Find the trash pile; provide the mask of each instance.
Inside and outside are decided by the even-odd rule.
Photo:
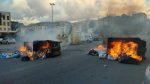
[[[107,56],[106,52],[107,54],[106,50],[107,52],[107,48],[102,44],[101,44],[99,45],[95,48],[91,49],[88,54],[94,56],[99,56],[99,58],[106,58]]]
[[[13,53],[9,52],[11,53],[5,52],[0,53],[0,59],[4,59],[13,58],[19,58],[20,56],[20,52],[18,51],[14,51],[16,52],[11,52]]]
[[[8,52],[4,51],[6,52],[2,51],[0,54],[0,59],[4,59],[15,58],[21,58],[21,61],[30,61],[34,60],[41,59],[49,58],[59,56],[61,55],[61,49],[60,42],[48,40],[42,40],[38,41],[28,42],[24,42],[24,44],[19,48],[20,49],[13,52]]]

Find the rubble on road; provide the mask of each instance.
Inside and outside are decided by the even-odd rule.
[[[4,52],[0,53],[0,59],[4,59],[13,58],[19,58],[20,56],[20,55],[19,51],[14,51],[16,52]]]

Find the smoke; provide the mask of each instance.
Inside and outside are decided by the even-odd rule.
[[[18,36],[17,34],[18,39],[22,41],[23,42],[31,42],[39,40],[50,40],[62,42],[62,46],[69,44],[70,44],[70,40],[69,36],[71,35],[72,27],[71,29],[71,24],[67,22],[54,22],[52,27],[52,23],[48,22],[42,22],[40,23],[33,24],[26,26],[24,26],[22,27],[20,32],[18,32]]]
[[[11,1],[5,0],[0,0],[0,7],[2,10],[3,11],[10,11],[12,16],[12,19],[18,21],[25,23],[23,24],[28,24],[32,23],[50,21],[51,19],[51,8],[49,4],[50,2],[54,2],[56,4],[54,7],[54,21],[70,21],[82,19],[104,17],[109,15],[114,16],[116,16],[124,14],[130,15],[134,13],[143,12],[147,14],[149,18],[150,14],[150,7],[149,0],[89,0],[91,1],[87,0],[9,0]],[[7,8],[6,6],[7,4]]]
[[[107,38],[112,37],[138,37],[147,41],[149,41],[150,40],[149,36],[150,32],[149,31],[150,21],[148,19],[146,14],[144,13],[136,13],[138,14],[126,15],[124,14],[120,16],[110,16],[98,19],[99,20],[92,20],[88,19],[90,20],[81,21],[73,23],[74,24],[73,27],[75,30],[73,31],[78,31],[79,34],[75,35],[82,40],[83,39],[85,40],[86,38],[82,38],[88,36],[90,39],[90,36],[100,38],[104,38],[104,40],[107,40]]]
[[[29,30],[30,31],[27,30],[25,31],[28,31],[28,34],[24,35],[24,36],[23,40],[26,41],[30,41],[28,42],[32,41],[30,42],[37,40],[53,40],[57,41],[57,33],[53,33],[55,32],[51,30],[37,31],[31,31]]]
[[[104,16],[111,15],[112,16],[116,16],[124,14],[130,15],[134,13],[143,12],[147,12],[145,10],[147,9],[146,4],[145,6],[146,2],[145,0],[103,0],[101,6],[101,11],[103,11]]]
[[[103,21],[107,24],[101,24],[101,28],[102,29],[98,30],[102,32],[99,32],[106,36],[109,37],[119,37],[117,36],[122,37],[137,37],[137,36],[142,34],[143,33],[148,31],[146,31],[148,28],[148,20],[145,14],[143,13],[137,13],[139,14],[134,14],[130,16],[125,15],[119,16],[121,17],[117,16],[103,18]]]

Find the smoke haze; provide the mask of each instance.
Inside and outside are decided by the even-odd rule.
[[[49,4],[50,2],[54,2],[56,4],[54,7],[54,21],[70,21],[82,19],[93,18],[101,18],[109,15],[114,16],[123,15],[121,14],[126,14],[130,15],[134,13],[143,12],[147,14],[149,18],[150,14],[150,1],[148,0],[0,0],[0,7],[2,11],[10,11],[12,16],[12,19],[15,20],[22,22],[25,24],[35,23],[40,22],[51,21],[51,8]],[[6,6],[7,4],[7,8]]]

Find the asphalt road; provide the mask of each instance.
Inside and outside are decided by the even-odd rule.
[[[144,78],[144,75],[146,67],[149,63],[149,58],[147,55],[147,59],[139,65],[121,64],[115,61],[101,60],[96,57],[87,55],[88,50],[93,47],[95,47],[98,43],[99,42],[95,42],[91,43],[86,43],[79,45],[72,45],[65,48],[62,52],[62,56],[59,57],[42,60],[31,61],[29,62],[23,62],[19,60],[21,59],[1,59],[0,62],[0,84],[141,84]]]

